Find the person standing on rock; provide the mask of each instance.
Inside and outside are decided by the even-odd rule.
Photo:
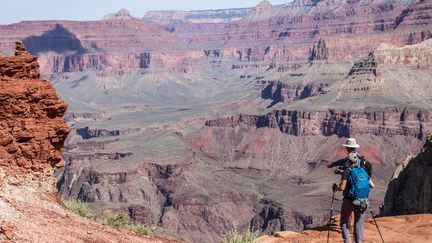
[[[365,212],[368,206],[368,197],[370,189],[375,186],[370,178],[369,173],[367,173],[358,154],[357,154],[356,149],[360,147],[356,142],[354,138],[348,138],[346,142],[343,146],[347,149],[348,154],[347,159],[348,166],[343,170],[340,185],[334,184],[332,187],[333,191],[343,191],[344,198],[341,208],[341,217],[340,222],[344,243],[351,243],[348,222],[351,214],[354,212],[354,238],[356,243],[360,243],[363,242],[363,238],[365,217]]]
[[[327,165],[328,168],[338,167],[338,169],[334,170],[334,173],[337,174],[343,175],[343,173],[350,165],[348,158],[349,153],[357,153],[358,157],[361,158],[361,162],[369,176],[371,177],[372,175],[372,166],[369,161],[365,160],[362,156],[358,155],[358,151],[357,150],[360,146],[357,144],[355,139],[353,138],[348,138],[345,144],[342,145],[345,147],[347,153],[347,157],[336,161],[332,163]],[[354,228],[354,211],[349,217],[348,223],[348,227],[351,232],[353,232]]]

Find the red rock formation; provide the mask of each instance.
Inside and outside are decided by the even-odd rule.
[[[38,79],[40,75],[39,68],[39,64],[37,61],[37,57],[30,55],[27,51],[24,45],[20,42],[16,42],[16,46],[15,57],[3,58],[0,64],[0,76],[6,76],[12,78],[25,79],[23,78],[34,79]]]
[[[49,170],[53,167],[64,165],[61,155],[61,149],[69,131],[64,121],[63,116],[66,110],[67,106],[65,102],[60,100],[51,84],[47,81],[41,80],[36,80],[39,76],[39,66],[37,62],[37,58],[28,54],[20,54],[14,57],[8,57],[0,59],[0,106],[2,109],[0,112],[0,125],[1,129],[0,140],[1,141],[0,154],[1,166],[4,166],[7,173],[12,173],[12,171],[38,171]],[[19,49],[18,51],[24,52],[25,50]]]

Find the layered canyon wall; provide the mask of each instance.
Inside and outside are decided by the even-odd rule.
[[[225,24],[181,24],[165,26],[138,20],[114,20],[83,22],[60,22],[56,21],[26,22],[0,27],[3,34],[0,43],[0,48],[6,52],[11,51],[15,38],[23,40],[33,54],[39,53],[43,73],[78,71],[90,69],[99,70],[118,68],[144,69],[161,67],[183,71],[191,69],[201,64],[209,64],[207,50],[214,50],[219,53],[211,62],[217,62],[225,67],[272,67],[282,71],[296,69],[295,65],[307,63],[311,48],[318,43],[320,39],[325,39],[327,48],[326,57],[333,60],[349,61],[376,48],[383,42],[399,46],[416,43],[430,37],[429,33],[431,1],[421,1],[411,6],[401,2],[388,3],[384,1],[362,5],[358,3],[347,3],[332,11],[333,5],[324,1],[315,5],[296,3],[274,7],[285,11],[278,12],[278,16],[261,19],[247,18],[236,22]],[[339,38],[345,35],[353,38]],[[264,11],[276,11],[272,8]]]

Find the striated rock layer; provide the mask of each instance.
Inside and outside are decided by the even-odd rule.
[[[217,59],[222,67],[273,67],[279,70],[291,70],[309,61],[309,51],[317,58],[325,58],[348,62],[362,54],[368,53],[384,42],[400,46],[417,43],[430,37],[431,15],[431,0],[417,1],[412,4],[405,1],[351,1],[347,2],[333,1],[297,1],[284,5],[273,6],[263,3],[257,6],[247,17],[235,22],[215,24],[168,24],[163,27],[158,24],[134,19],[110,19],[103,21],[73,22],[52,21],[26,22],[11,25],[1,26],[0,49],[10,50],[15,39],[21,39],[27,44],[33,54],[38,53],[45,73],[52,73],[75,70],[103,70],[115,67],[125,69],[129,68],[152,69],[159,67],[171,70],[174,64],[176,70],[193,70],[197,64],[207,67],[209,61],[204,54],[205,50],[216,50],[219,54]],[[159,65],[140,65],[143,55],[148,55],[149,62]],[[116,64],[116,57],[122,57],[122,65]],[[120,11],[119,16],[128,16],[124,11]],[[325,45],[319,43],[319,39],[325,39]]]
[[[431,115],[429,110],[416,110],[393,108],[382,111],[376,111],[372,110],[356,111],[331,110],[327,111],[312,111],[278,110],[262,116],[256,115],[240,115],[214,120],[210,120],[206,122],[206,126],[213,127],[226,127],[249,126],[259,128],[263,127],[274,128],[278,128],[281,132],[296,136],[319,135],[329,136],[334,135],[341,137],[346,137],[364,135],[387,136],[403,135],[423,139],[432,125]]]

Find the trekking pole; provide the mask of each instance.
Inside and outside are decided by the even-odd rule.
[[[335,190],[333,190],[332,200],[331,202],[330,217],[328,225],[328,230],[327,243],[329,243],[330,233],[331,226],[332,222],[333,204],[334,204]]]
[[[382,241],[382,243],[385,243],[380,230],[376,220],[375,217],[375,215],[370,207],[369,206],[369,210],[375,223],[377,229],[379,234]]]

